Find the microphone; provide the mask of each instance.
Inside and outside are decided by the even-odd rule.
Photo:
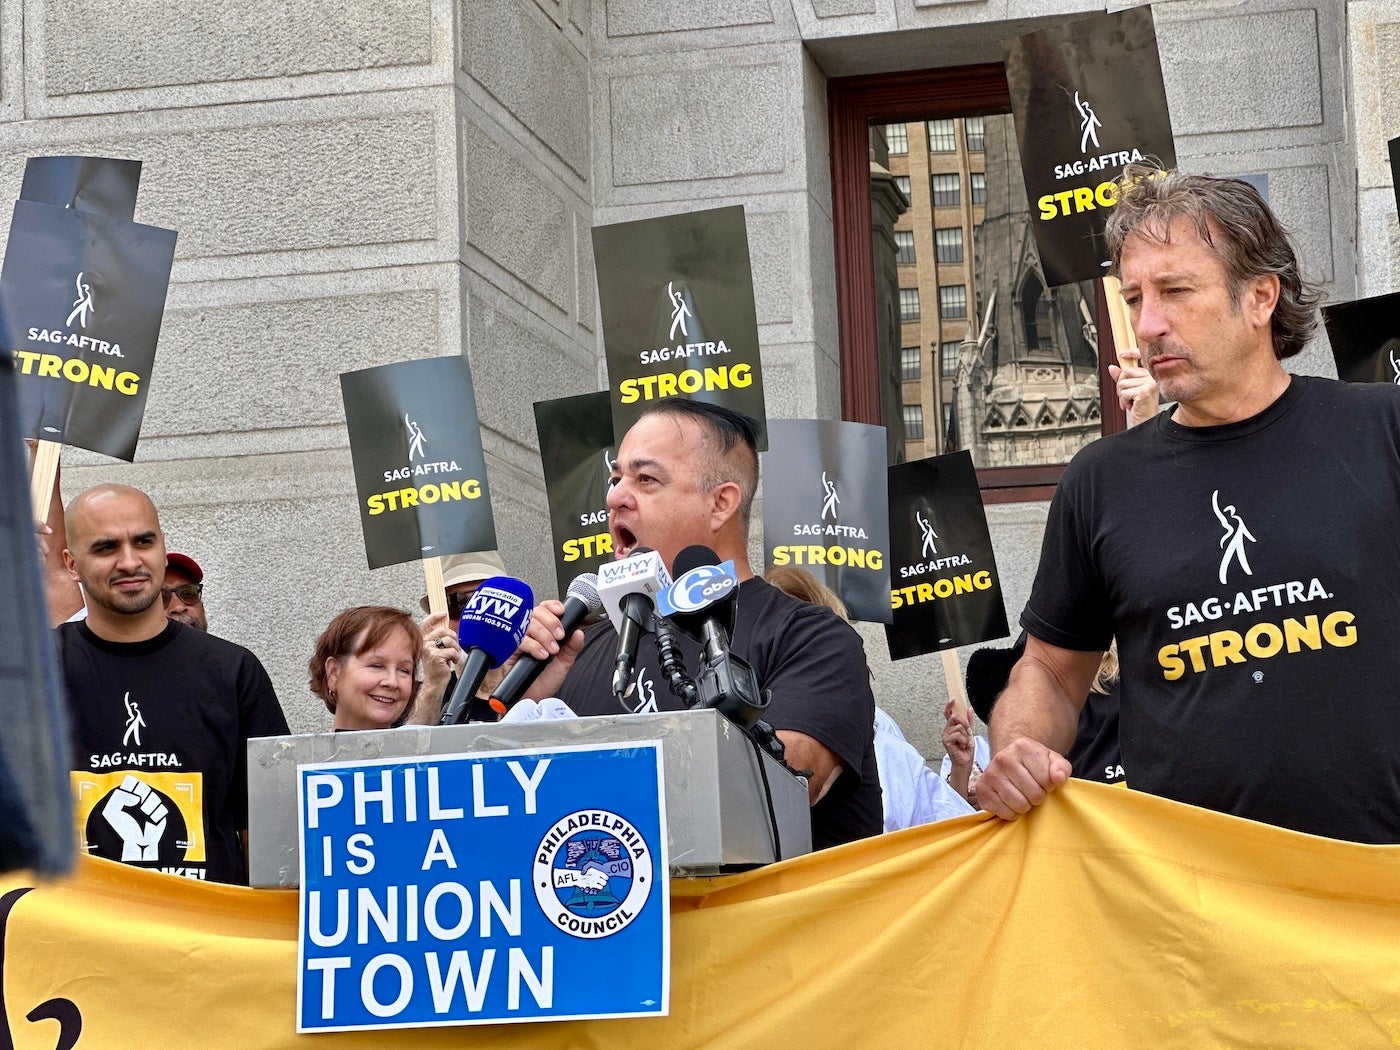
[[[471,702],[487,672],[501,663],[515,652],[527,629],[533,609],[533,592],[525,582],[507,576],[495,576],[482,581],[463,612],[459,624],[459,641],[466,654],[465,664],[449,701],[442,711],[439,725],[455,725],[465,721]]]
[[[717,710],[747,734],[754,743],[780,762],[784,762],[784,748],[771,726],[760,718],[772,699],[770,692],[762,687],[752,666],[730,650],[730,639],[736,620],[739,582],[732,559],[717,565],[718,555],[707,547],[696,545],[684,549],[675,558],[676,581],[658,596],[657,612],[702,643],[701,668],[695,682],[696,705]]]
[[[705,641],[705,623],[712,620],[725,631],[726,637],[733,634],[737,613],[738,579],[733,559],[718,564],[718,555],[711,549],[702,545],[693,545],[682,550],[674,560],[675,582],[657,597],[657,611],[697,641]]]
[[[640,638],[649,628],[649,622],[655,607],[653,595],[670,585],[671,579],[659,554],[643,547],[624,560],[604,564],[599,567],[599,596],[619,636],[616,661],[612,683],[614,695],[623,702],[633,688],[632,680]]]
[[[603,604],[598,591],[598,576],[593,573],[582,573],[573,580],[567,591],[561,623],[566,639],[582,624],[596,620],[604,614]],[[493,692],[489,701],[491,708],[502,715],[520,699],[524,692],[533,684],[552,657],[541,659],[522,653],[512,668],[505,676]]]

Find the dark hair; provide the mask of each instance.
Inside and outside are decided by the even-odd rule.
[[[1133,234],[1161,243],[1167,242],[1170,225],[1177,219],[1186,219],[1222,262],[1232,300],[1238,306],[1246,284],[1259,276],[1277,276],[1281,286],[1271,325],[1274,353],[1279,360],[1298,354],[1306,345],[1316,328],[1319,291],[1302,277],[1296,253],[1287,232],[1253,186],[1241,180],[1160,171],[1148,165],[1128,165],[1119,181],[1119,198],[1105,229],[1114,275],[1119,274],[1124,243]]]
[[[751,417],[721,405],[679,397],[667,397],[647,405],[639,418],[654,415],[684,416],[696,420],[706,432],[709,446],[710,460],[699,482],[706,492],[731,481],[739,485],[741,492],[739,519],[746,527],[749,522],[758,479],[757,440],[758,426]],[[742,446],[743,451],[737,457],[732,454]]]
[[[326,681],[325,666],[328,659],[344,660],[351,656],[362,655],[379,645],[396,630],[405,631],[413,648],[415,670],[422,658],[422,634],[412,617],[399,609],[385,606],[355,606],[344,610],[336,616],[318,638],[308,666],[310,691],[321,699],[332,715],[336,710],[336,699],[330,692]],[[410,701],[404,712],[405,717],[411,712],[417,696],[418,685],[416,678]]]

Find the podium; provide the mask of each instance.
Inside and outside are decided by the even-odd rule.
[[[318,734],[254,739],[248,745],[250,884],[255,887],[294,887],[299,884],[300,866],[296,784],[298,765],[327,762],[390,759],[661,740],[670,868],[676,876],[712,875],[745,869],[812,852],[807,785],[754,746],[739,728],[713,709],[647,714]]]

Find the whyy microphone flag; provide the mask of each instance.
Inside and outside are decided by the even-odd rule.
[[[668,396],[681,396],[728,407],[751,417],[758,425],[758,449],[768,447],[753,282],[743,207],[735,206],[598,227],[592,230],[602,328],[608,369],[615,440],[620,439],[650,403]]]
[[[969,451],[964,451],[888,467],[889,489],[891,602],[894,621],[885,628],[892,659],[900,659],[1007,636],[1008,627],[1001,587],[976,474]]]
[[[1175,150],[1151,8],[1144,6],[1092,17],[1015,38],[1008,43],[1005,62],[1031,220],[1046,284],[1054,286],[1102,277],[1109,257],[1103,232],[1118,193],[1115,181],[1129,162],[1147,162],[1175,168]]]
[[[854,619],[887,623],[891,622],[886,441],[885,428],[858,423],[823,420],[769,420],[770,445],[762,460],[765,564],[803,568],[838,593]]]
[[[369,568],[471,551],[496,549],[497,544],[470,370],[465,358],[453,356],[390,364],[342,374],[340,378]]]

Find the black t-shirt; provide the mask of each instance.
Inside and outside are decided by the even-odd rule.
[[[1065,757],[1072,764],[1074,777],[1101,783],[1124,783],[1124,775],[1119,742],[1119,685],[1115,683],[1106,694],[1090,692],[1081,711],[1075,740]]]
[[[246,883],[239,833],[248,826],[246,744],[250,738],[288,734],[289,730],[268,675],[255,656],[238,645],[172,621],[159,636],[139,643],[113,643],[97,637],[83,621],[57,627],[56,642],[69,699],[73,748],[71,782],[75,798],[77,828],[83,847],[93,854],[183,876],[230,883]]]
[[[863,643],[855,631],[827,608],[796,600],[754,576],[740,585],[735,632],[731,642],[733,652],[753,666],[761,687],[772,690],[772,702],[762,717],[774,728],[805,733],[834,752],[845,767],[830,789],[811,811],[814,850],[881,833],[883,818],[873,736],[874,707]],[[560,690],[560,697],[579,715],[621,714],[610,687],[618,635],[606,621],[587,629],[585,647]],[[684,705],[671,694],[660,666],[653,635],[646,635],[639,646],[636,677],[639,710],[681,710]],[[699,646],[683,634],[678,640],[689,674],[699,667]]]
[[[1053,501],[1034,590],[1021,622],[1031,634],[1054,645],[1080,651],[1104,649],[1116,634],[1122,671],[1119,739],[1130,786],[1182,801],[1328,837],[1378,843],[1400,843],[1400,643],[1400,388],[1384,384],[1349,384],[1296,376],[1282,397],[1255,418],[1222,426],[1190,429],[1170,421],[1169,414],[1084,448],[1067,469]]]

